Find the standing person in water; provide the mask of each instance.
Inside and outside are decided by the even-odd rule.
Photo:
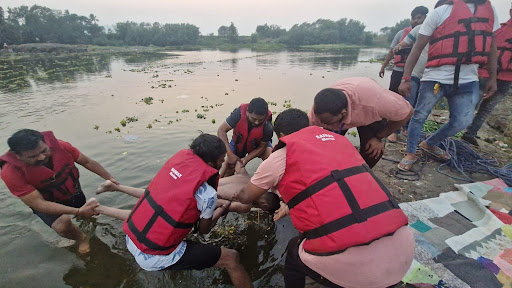
[[[1,178],[5,183],[10,192],[32,209],[39,218],[61,236],[77,241],[79,253],[85,253],[90,250],[88,238],[77,226],[73,224],[69,215],[79,216],[88,218],[98,214],[93,210],[95,206],[87,203],[79,181],[79,172],[75,165],[77,163],[106,180],[119,184],[108,171],[104,169],[101,165],[83,154],[69,143],[55,138],[54,134],[49,131],[43,132],[27,129],[23,129],[13,134],[7,141],[10,150],[0,157]]]
[[[288,245],[285,266],[285,288],[300,288],[305,286],[305,275],[328,287],[365,287],[370,288],[387,287],[398,283],[407,272],[413,260],[415,243],[412,232],[407,225],[408,220],[388,190],[374,174],[354,147],[344,136],[313,126],[309,127],[308,115],[297,109],[288,109],[278,115],[273,126],[280,140],[273,153],[260,165],[248,185],[233,199],[245,203],[250,203],[271,188],[276,186],[286,204],[274,220],[277,220],[285,214],[289,214],[293,224],[301,234],[291,239]]]
[[[117,189],[135,197],[141,196],[134,208],[130,211],[113,208],[99,205],[95,198],[90,201],[98,213],[125,220],[123,229],[127,235],[126,239],[127,247],[141,268],[148,271],[165,270],[200,270],[211,267],[217,267],[226,269],[235,287],[253,287],[248,274],[240,263],[238,254],[236,250],[190,241],[184,239],[197,223],[199,233],[206,234],[214,227],[218,219],[227,212],[232,203],[228,202],[217,208],[217,195],[216,191],[219,178],[218,170],[222,166],[226,153],[226,146],[216,135],[202,134],[193,141],[189,149],[183,149],[171,157],[164,165],[153,179],[146,190],[141,194],[141,189],[107,183],[101,187],[99,192]]]
[[[411,117],[414,111],[410,104],[401,96],[380,86],[377,82],[369,78],[359,77],[343,79],[328,88],[322,90],[314,97],[314,104],[309,113],[310,125],[315,125],[333,131],[344,136],[349,128],[357,127],[360,141],[360,154],[371,168],[375,166],[384,153],[385,143],[385,138],[402,127]]]
[[[269,156],[272,150],[271,142],[273,133],[271,113],[268,109],[268,103],[262,98],[254,98],[247,104],[243,104],[236,108],[226,120],[218,129],[217,135],[225,144],[227,151],[227,159],[220,171],[221,177],[233,175],[236,162],[240,162],[243,168],[250,161],[256,157],[260,157],[264,160]],[[230,142],[228,140],[227,132],[233,129],[233,136]]]

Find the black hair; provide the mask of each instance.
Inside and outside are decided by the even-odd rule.
[[[279,137],[280,133],[288,135],[298,131],[304,128],[309,126],[309,119],[306,113],[298,109],[290,108],[280,113],[276,118],[274,125],[274,130]]]
[[[334,116],[339,114],[342,110],[347,108],[348,104],[347,96],[341,90],[332,88],[327,88],[322,90],[315,96],[314,101],[314,114],[319,115],[325,113],[329,113]]]
[[[209,134],[202,134],[195,138],[190,145],[190,149],[193,150],[193,153],[198,156],[206,163],[215,163],[222,156],[226,153],[226,148],[224,144],[221,139],[216,136]]]
[[[423,6],[418,6],[414,8],[411,13],[411,18],[413,18],[417,15],[424,15],[426,16],[428,14],[429,10],[427,7]]]
[[[440,6],[444,5],[447,0],[440,0],[435,4],[434,8],[438,8]]]
[[[37,148],[40,142],[44,142],[44,136],[39,132],[35,130],[29,129],[22,129],[13,134],[7,141],[9,147],[11,151],[20,156],[22,152],[29,151]]]
[[[266,211],[272,215],[280,208],[280,201],[279,197],[276,193],[270,192],[268,192],[261,196],[263,199],[268,205],[268,210],[264,210]]]
[[[268,111],[268,105],[266,101],[262,98],[258,97],[251,100],[248,106],[248,107],[247,111],[250,113],[254,113],[258,115],[267,115]]]

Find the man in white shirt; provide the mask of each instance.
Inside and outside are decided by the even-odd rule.
[[[406,154],[397,167],[401,170],[410,170],[416,159],[416,147],[419,141],[423,125],[434,106],[442,97],[446,97],[449,103],[450,115],[450,121],[430,137],[418,145],[421,149],[441,161],[447,161],[451,158],[449,154],[437,146],[444,140],[465,129],[471,122],[473,118],[473,112],[479,100],[478,65],[488,63],[489,79],[483,95],[492,95],[496,90],[496,47],[493,32],[499,28],[499,22],[494,9],[488,0],[455,0],[435,9],[425,20],[419,32],[418,38],[409,56],[404,69],[404,74],[399,90],[400,94],[407,96],[411,93],[411,78],[412,72],[424,47],[430,42],[427,65],[421,82],[419,95],[413,116],[409,124]],[[459,39],[461,44],[455,53],[445,51],[452,51],[454,43],[459,43]],[[470,21],[483,18],[484,22]],[[453,44],[442,45],[449,41]],[[462,33],[460,38],[456,32]]]

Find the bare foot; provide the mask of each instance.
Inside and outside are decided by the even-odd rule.
[[[391,143],[395,143],[397,140],[397,134],[393,133],[391,134],[387,137],[387,140]]]
[[[118,191],[119,187],[114,183],[109,180],[106,180],[105,182],[101,184],[99,188],[96,190],[96,194],[100,194],[105,192],[114,191]]]
[[[83,239],[78,241],[77,240],[78,248],[78,253],[83,254],[90,252],[90,248],[89,237],[88,237],[84,235]]]

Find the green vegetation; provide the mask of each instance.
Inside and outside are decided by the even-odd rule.
[[[269,24],[258,25],[255,32],[249,36],[240,36],[236,26],[232,21],[229,26],[220,26],[217,31],[218,35],[200,35],[199,28],[192,24],[148,23],[144,22],[138,23],[132,21],[118,22],[110,28],[101,27],[95,15],[83,16],[72,13],[67,10],[63,11],[37,5],[29,6],[22,5],[14,8],[8,7],[6,13],[0,6],[0,39],[7,44],[38,43],[83,44],[103,46],[151,46],[164,47],[182,50],[194,50],[205,47],[226,50],[249,48],[256,50],[278,50],[288,47],[294,47],[324,44],[332,45],[341,44],[352,46],[367,46],[372,45],[376,34],[365,30],[365,24],[357,20],[343,18],[336,21],[325,19],[319,19],[311,23],[305,22],[300,24],[296,24],[288,30],[284,29],[277,25]],[[393,33],[394,27],[385,27],[383,33]]]
[[[98,125],[94,125],[93,129],[98,130],[99,128],[99,126]]]

